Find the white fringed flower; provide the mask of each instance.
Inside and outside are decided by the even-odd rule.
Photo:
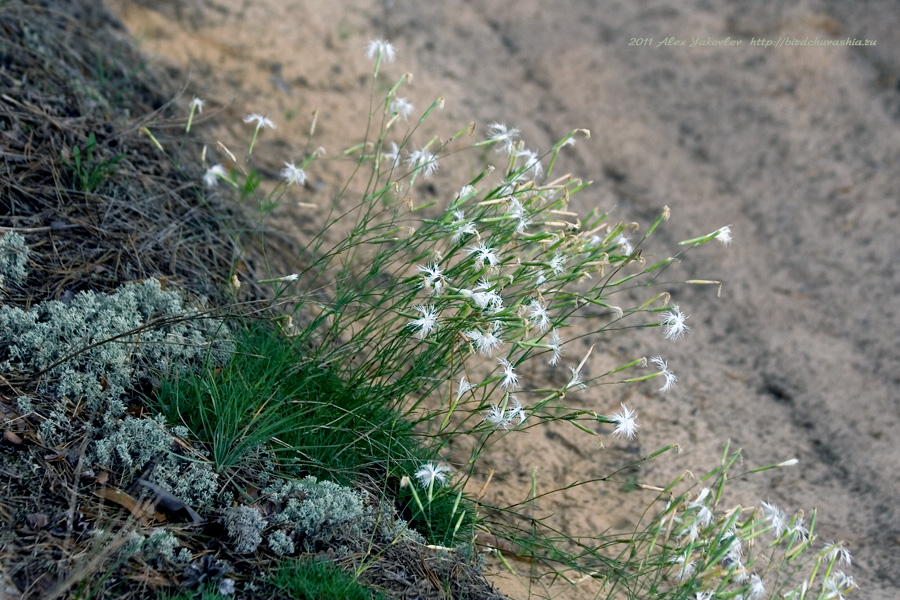
[[[218,183],[219,179],[227,179],[227,174],[223,165],[217,164],[206,170],[203,181],[207,188],[214,188]]]
[[[288,185],[299,185],[303,186],[305,184],[307,177],[305,171],[301,168],[297,167],[294,163],[290,163],[284,162],[285,166],[280,173],[282,177]]]
[[[422,313],[422,317],[409,322],[406,326],[419,329],[415,332],[415,337],[422,340],[437,328],[437,318],[436,311],[433,305],[419,305],[412,308]]]
[[[530,325],[538,328],[543,332],[549,328],[551,323],[546,307],[534,297],[528,304],[528,308],[530,312],[528,319]]]
[[[435,155],[423,149],[410,152],[407,161],[407,166],[412,169],[416,170],[420,170],[424,178],[427,178],[435,172],[438,168],[438,164]]]
[[[666,339],[673,341],[677,340],[691,329],[685,323],[688,316],[681,312],[677,304],[673,309],[664,313],[661,323],[665,328],[665,335]]]
[[[726,246],[730,245],[732,241],[732,235],[730,226],[724,226],[716,231],[716,239]]]
[[[395,50],[392,44],[384,40],[371,40],[367,46],[366,57],[370,59],[382,58],[386,62],[393,62],[395,59]]]
[[[501,388],[505,389],[510,387],[515,388],[518,384],[518,376],[515,372],[513,365],[505,359],[501,358],[497,360],[503,368],[503,379],[501,383]]]
[[[256,122],[255,128],[258,130],[262,128],[277,128],[272,120],[267,117],[263,116],[264,115],[254,113],[254,114],[247,115],[244,119],[244,123]]]
[[[395,114],[407,121],[414,111],[414,107],[406,98],[398,97],[393,100],[390,105],[390,111]]]
[[[660,373],[665,379],[665,383],[660,389],[661,392],[668,392],[677,380],[676,376],[672,372],[668,370],[667,362],[660,357],[655,357],[650,360],[658,367]]]
[[[446,483],[447,479],[447,475],[450,471],[449,467],[442,465],[435,465],[430,462],[425,464],[413,475],[418,479],[420,486],[426,489],[430,487],[436,483],[442,485]]]
[[[481,355],[491,357],[494,349],[502,343],[502,340],[498,337],[499,325],[495,322],[490,332],[485,333],[475,330],[466,331],[465,334],[473,343],[477,352]]]
[[[476,260],[482,264],[487,263],[492,268],[496,268],[499,263],[499,258],[494,249],[487,246],[482,240],[477,247],[469,247],[467,250],[467,254],[472,255],[472,254],[476,255]]]
[[[497,146],[497,151],[502,151],[511,156],[515,151],[516,138],[519,134],[519,130],[514,128],[507,128],[506,124],[492,123],[489,127],[490,134],[489,139],[495,142]]]
[[[614,435],[623,436],[629,439],[633,439],[639,426],[635,420],[636,412],[629,409],[622,403],[621,405],[622,411],[614,414],[610,417],[617,425],[614,431]]]

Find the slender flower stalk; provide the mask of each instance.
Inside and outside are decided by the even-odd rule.
[[[260,280],[259,283],[264,284],[280,282],[284,282],[289,283],[293,282],[299,279],[299,274],[290,274],[282,277],[270,279]]]

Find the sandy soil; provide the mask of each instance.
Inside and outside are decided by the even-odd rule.
[[[239,118],[248,112],[268,113],[280,126],[253,155],[274,172],[305,145],[313,109],[320,111],[314,144],[335,151],[357,141],[365,121],[371,64],[363,57],[369,39],[388,38],[397,46],[398,62],[385,67],[392,79],[410,71],[416,76],[407,94],[420,110],[441,95],[447,102],[428,130],[446,135],[475,120],[480,136],[494,119],[520,128],[529,147],[544,149],[576,126],[594,132],[565,156],[565,167],[595,184],[574,200],[575,209],[608,208],[616,219],[648,222],[667,204],[673,214],[655,243],[665,245],[730,224],[736,237],[732,247],[708,246],[692,254],[670,279],[698,276],[725,282],[721,298],[709,287],[671,285],[670,292],[690,316],[690,336],[674,345],[654,329],[599,342],[594,370],[604,361],[663,354],[680,379],[672,393],[659,395],[653,382],[630,388],[606,388],[581,401],[602,413],[627,395],[640,414],[641,434],[634,446],[609,440],[605,450],[573,438],[571,431],[549,429],[512,437],[483,466],[498,471],[489,491],[498,502],[521,500],[535,467],[547,488],[606,473],[667,443],[679,443],[684,452],[639,474],[639,480],[659,484],[688,467],[698,474],[715,463],[726,439],[743,448],[748,468],[799,457],[800,466],[733,482],[731,501],[747,505],[769,499],[787,510],[818,508],[821,537],[846,541],[855,556],[854,573],[866,598],[895,598],[900,581],[900,287],[896,263],[900,250],[900,43],[898,3],[811,0],[780,8],[781,3],[679,2],[520,1],[512,5],[485,0],[446,3],[270,0],[109,1],[153,60],[191,73],[187,93],[200,95],[222,111],[215,119],[235,125],[214,131],[230,144],[248,137]],[[574,533],[593,533],[623,526],[649,498],[609,483],[567,491],[551,505],[559,526]],[[877,45],[864,47],[750,46],[751,39],[872,39]],[[711,47],[656,46],[666,37],[741,40],[740,46]],[[296,198],[310,203],[333,194],[334,172],[313,172],[319,182]],[[433,186],[438,194],[454,192],[465,179],[445,166]],[[652,38],[652,46],[629,46],[631,38]],[[508,580],[503,587],[517,597],[524,593]],[[587,587],[568,592],[573,597],[591,597]],[[302,224],[284,222],[302,233]]]

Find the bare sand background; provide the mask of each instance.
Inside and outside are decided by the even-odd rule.
[[[574,127],[594,132],[562,158],[564,168],[596,183],[574,200],[575,209],[611,208],[613,220],[650,222],[665,204],[673,214],[654,243],[659,247],[730,224],[736,240],[730,248],[708,246],[689,255],[671,278],[694,276],[724,281],[721,299],[713,289],[672,285],[669,290],[690,318],[690,336],[676,344],[664,341],[659,330],[647,330],[600,341],[589,369],[638,356],[665,355],[680,382],[664,397],[652,385],[604,388],[579,401],[600,412],[613,410],[623,398],[639,410],[640,435],[633,445],[608,439],[606,449],[574,437],[573,430],[548,428],[510,437],[482,466],[497,470],[489,492],[497,503],[521,501],[535,467],[545,488],[605,474],[667,443],[678,443],[685,451],[633,476],[641,482],[662,484],[685,468],[699,473],[714,465],[726,439],[743,449],[747,468],[799,457],[801,466],[734,481],[729,503],[749,505],[767,499],[790,511],[818,507],[821,538],[846,541],[853,553],[860,598],[897,598],[900,581],[900,275],[900,3],[812,0],[792,4],[704,0],[696,2],[472,1],[467,2],[242,0],[143,1],[108,0],[149,56],[190,76],[184,103],[194,94],[207,99],[222,127],[198,126],[232,144],[249,136],[239,118],[249,112],[267,113],[279,124],[276,132],[265,132],[253,156],[274,174],[285,160],[299,159],[314,108],[320,112],[314,144],[334,152],[361,139],[372,69],[363,52],[369,39],[387,38],[397,47],[398,62],[384,67],[390,80],[412,71],[414,84],[402,92],[421,110],[441,95],[446,105],[425,131],[446,136],[475,120],[480,137],[494,120],[518,127],[529,147],[544,150]],[[651,497],[608,484],[576,488],[541,506],[565,531],[588,535],[625,526]],[[780,38],[871,39],[878,45],[866,47],[750,46],[753,38]],[[465,163],[443,164],[429,191],[448,198],[469,176]],[[296,199],[316,203],[333,195],[336,174],[324,166],[309,169],[316,185],[297,194]],[[656,47],[666,37],[741,40],[739,47]],[[303,236],[303,213],[280,213],[284,228]],[[500,584],[509,594],[523,598],[525,592],[509,579]],[[564,595],[591,597],[590,582]],[[651,46],[629,46],[634,37],[655,39]]]

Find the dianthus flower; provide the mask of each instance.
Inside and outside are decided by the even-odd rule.
[[[203,180],[206,187],[211,188],[216,187],[217,184],[220,178],[227,179],[227,174],[223,165],[221,164],[216,164],[206,170]]]
[[[420,305],[413,308],[422,313],[422,317],[407,323],[407,327],[418,328],[415,337],[422,340],[429,334],[437,328],[437,320],[435,307],[431,305],[422,306]]]
[[[293,163],[284,162],[285,166],[281,171],[281,175],[288,185],[304,185],[307,177],[304,170],[298,167]]]
[[[493,123],[488,126],[491,134],[488,138],[497,144],[497,151],[502,151],[511,156],[515,151],[515,138],[519,135],[519,130],[514,128],[507,128],[507,126],[499,123]]]
[[[501,388],[517,387],[518,383],[518,376],[515,372],[513,365],[505,359],[501,358],[497,360],[504,370],[503,377],[501,384]]]
[[[682,313],[676,304],[673,309],[664,313],[661,323],[665,328],[665,338],[674,341],[682,336],[691,329],[685,323],[688,316]]]
[[[438,164],[435,155],[434,155],[423,149],[410,152],[407,161],[408,167],[412,169],[421,169],[424,178],[428,178],[432,174],[438,169]]]
[[[660,357],[655,357],[650,360],[655,364],[656,364],[659,370],[659,374],[665,378],[665,383],[660,389],[661,392],[668,392],[677,380],[676,376],[672,372],[668,370],[667,362]]]
[[[442,465],[438,465],[428,462],[421,467],[415,474],[421,486],[426,489],[432,486],[435,482],[442,485],[446,482],[449,471],[449,467]]]
[[[635,420],[636,412],[629,409],[622,403],[621,405],[622,411],[614,414],[610,417],[617,425],[614,431],[614,435],[623,436],[629,439],[633,439],[639,426]]]
[[[392,44],[384,40],[371,40],[367,46],[366,57],[370,59],[382,59],[388,62],[393,62],[395,59],[395,50]]]
[[[390,111],[397,114],[397,115],[405,120],[408,120],[414,110],[414,106],[405,98],[398,97],[393,100],[390,105]]]

